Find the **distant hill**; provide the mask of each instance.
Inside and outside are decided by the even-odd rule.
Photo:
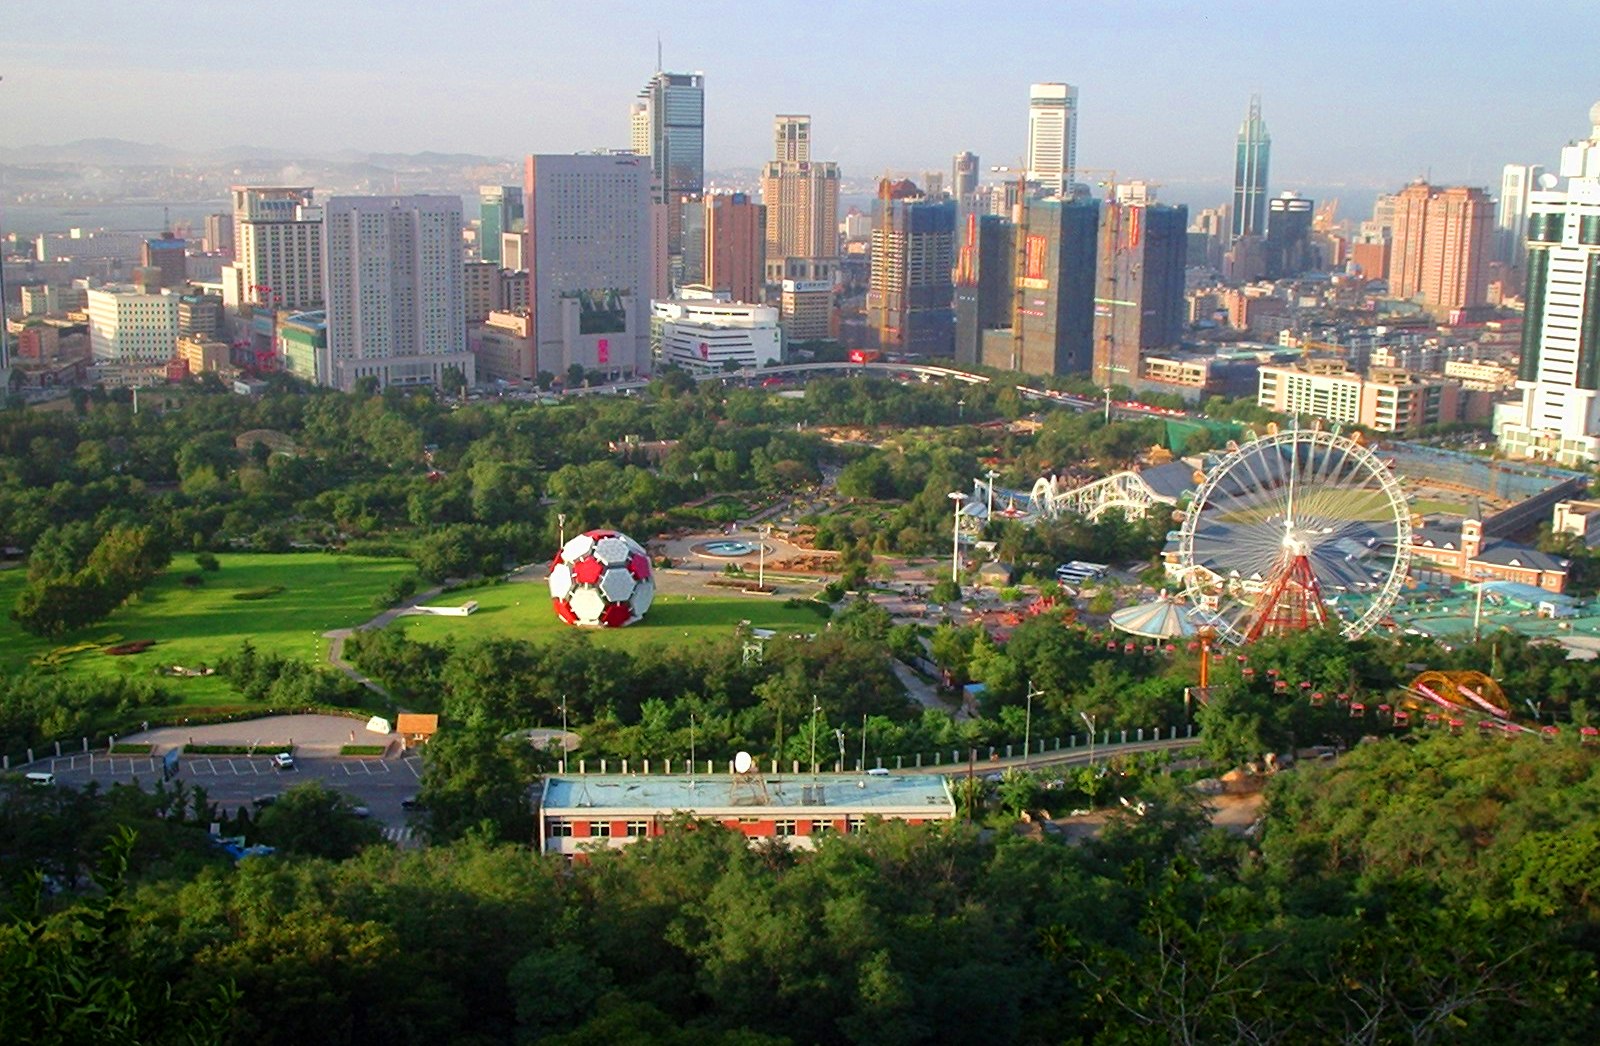
[[[78,140],[58,145],[34,145],[15,147],[7,150],[6,162],[57,163],[71,163],[105,165],[162,165],[181,161],[182,153],[166,146],[108,138],[91,138]]]

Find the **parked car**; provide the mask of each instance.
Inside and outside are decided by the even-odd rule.
[[[277,770],[283,770],[294,769],[295,765],[295,760],[292,754],[285,752],[281,752],[275,754],[272,758],[273,767]]]

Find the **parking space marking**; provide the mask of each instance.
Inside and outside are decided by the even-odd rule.
[[[403,764],[409,769],[415,778],[420,779],[421,772],[420,767],[421,760],[407,758],[402,760]]]

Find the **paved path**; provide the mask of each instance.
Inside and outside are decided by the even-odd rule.
[[[240,745],[294,745],[298,751],[336,755],[344,744],[383,744],[395,739],[393,735],[376,734],[366,730],[364,719],[312,714],[272,716],[221,723],[161,727],[118,738],[119,742],[153,744],[157,753],[186,743]]]
[[[382,686],[360,672],[342,656],[345,640],[356,631],[385,627],[411,608],[442,593],[444,586],[436,586],[410,597],[393,607],[383,611],[367,621],[352,628],[341,628],[322,633],[329,640],[328,661],[350,679],[386,699],[392,700],[392,695]]]
[[[925,708],[942,710],[951,714],[953,719],[959,721],[972,718],[968,709],[961,707],[952,711],[949,705],[940,698],[934,685],[924,680],[912,669],[896,658],[891,658],[891,666],[896,676],[907,691],[911,699]]]

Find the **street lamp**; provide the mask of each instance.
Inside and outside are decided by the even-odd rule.
[[[558,547],[564,547],[564,530],[566,518],[565,513],[558,513],[558,526],[559,530]]]
[[[1089,763],[1091,767],[1094,765],[1094,757],[1095,735],[1096,731],[1095,718],[1093,714],[1079,711],[1079,715],[1089,727]]]
[[[986,523],[992,521],[994,492],[994,481],[998,475],[997,471],[990,469],[985,473],[988,480]]]
[[[758,589],[764,590],[764,563],[766,547],[766,540],[772,530],[772,524],[764,524],[761,528],[761,539],[759,549],[758,572]]]
[[[816,719],[820,709],[820,704],[817,695],[813,694],[813,709],[811,719],[811,736],[810,740],[811,774],[816,775],[818,771],[818,767],[816,755]]]
[[[959,583],[959,536],[961,504],[967,498],[966,494],[959,492],[951,492],[947,495],[954,503],[953,538],[952,557],[952,571],[951,578],[953,582]]]
[[[1025,718],[1025,730],[1024,753],[1025,758],[1031,755],[1031,706],[1033,698],[1037,695],[1042,696],[1043,690],[1035,690],[1031,677],[1028,682],[1027,700]]]

